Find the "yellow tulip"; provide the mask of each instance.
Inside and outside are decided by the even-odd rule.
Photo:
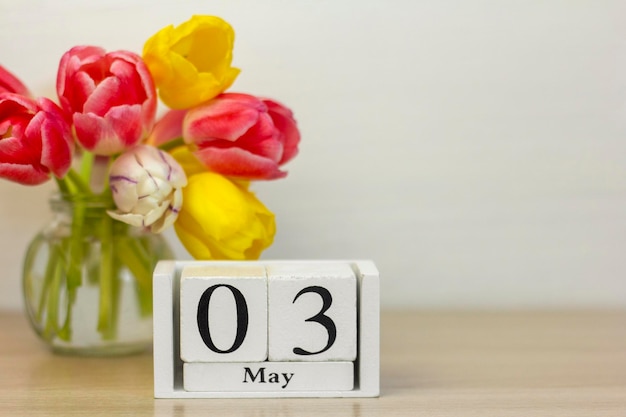
[[[240,70],[231,66],[234,37],[234,31],[230,25],[219,17],[211,16],[197,15],[176,27],[170,25],[160,30],[145,43],[143,51],[143,58],[153,77],[161,99],[169,108],[178,109],[189,108],[213,98],[228,88],[234,81]]]
[[[180,240],[191,255],[197,259],[230,259],[234,260],[257,259],[263,250],[272,244],[275,232],[274,215],[251,192],[216,173],[205,172],[191,176],[188,180],[188,184],[183,190],[183,205],[175,225],[176,232]]]
[[[168,152],[180,165],[183,169],[188,178],[192,176],[203,172],[207,172],[207,168],[198,160],[190,149],[187,145],[183,145],[174,148]]]

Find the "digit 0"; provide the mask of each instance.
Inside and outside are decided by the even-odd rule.
[[[328,340],[326,346],[322,349],[316,352],[307,351],[299,347],[294,348],[293,352],[298,355],[314,355],[322,353],[328,350],[335,342],[337,333],[335,324],[332,319],[324,314],[329,309],[332,304],[332,295],[326,288],[318,286],[310,286],[301,290],[294,298],[293,303],[302,295],[306,293],[317,293],[322,299],[323,303],[322,310],[314,316],[304,321],[309,322],[315,322],[324,326],[328,334]]]
[[[248,310],[245,298],[241,292],[236,288],[227,284],[217,284],[206,289],[199,300],[197,312],[197,321],[198,329],[203,341],[208,348],[214,352],[226,354],[234,352],[242,345],[246,335],[248,327]],[[227,349],[223,350],[215,346],[211,337],[209,326],[209,305],[211,297],[214,291],[219,287],[224,287],[231,291],[235,300],[237,313],[237,327],[235,339],[231,347]]]

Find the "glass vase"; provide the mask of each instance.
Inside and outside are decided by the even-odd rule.
[[[23,293],[27,314],[34,331],[54,352],[81,355],[119,355],[144,351],[152,343],[152,272],[158,260],[172,258],[172,252],[163,236],[114,220],[105,212],[115,208],[111,196],[66,196],[58,194],[50,199],[53,220],[37,234],[27,248],[23,269]]]

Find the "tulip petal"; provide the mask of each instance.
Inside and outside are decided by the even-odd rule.
[[[22,81],[4,67],[0,65],[0,93],[5,92],[14,93],[26,96],[30,96],[31,95],[28,89],[22,82]]]
[[[124,149],[128,148],[139,142],[143,137],[144,132],[143,127],[140,123],[142,109],[140,105],[137,104],[133,105],[127,105],[111,108],[104,118],[109,122],[120,141],[123,150]]]
[[[213,219],[199,224],[198,232],[205,236],[213,236],[217,239],[223,239],[232,235],[246,224],[247,217],[245,200],[236,185],[220,175],[212,173],[202,173],[189,178],[189,183],[183,190],[184,205],[179,220],[184,222],[183,217],[194,219]]]
[[[155,148],[150,147],[149,149],[155,152],[144,152],[138,151],[134,153],[137,163],[146,173],[148,173],[153,183],[159,180],[162,182],[168,181],[171,177],[172,166],[170,165],[171,161],[165,157],[166,154]],[[158,186],[161,184],[154,184]]]
[[[173,140],[181,138],[183,135],[183,120],[188,110],[170,110],[156,123],[147,141],[147,143],[154,146],[158,146]]]
[[[227,77],[216,77],[216,73],[197,73],[196,84],[177,90],[165,91],[160,94],[163,101],[168,100],[172,104],[171,108],[190,108],[196,105],[207,101],[218,95],[229,88],[240,72],[240,69],[232,68],[226,73]]]
[[[73,148],[73,142],[68,141],[69,133],[64,131],[59,125],[59,121],[47,119],[43,122],[41,130],[42,151],[41,158],[41,163],[52,171],[54,175],[60,178],[64,176],[70,168],[72,162]]]
[[[137,218],[141,219],[139,224],[144,227],[149,227],[153,232],[158,233],[175,221],[182,204],[182,193],[180,188],[187,184],[187,180],[184,172],[173,157],[154,147],[145,145],[139,145],[126,152],[117,158],[111,166],[109,180],[113,194],[113,198],[118,208],[117,215],[132,214],[128,219],[132,220],[134,225],[138,223]]]
[[[86,73],[81,71],[72,75],[70,80],[66,84],[72,85],[72,88],[64,94],[59,96],[64,109],[69,113],[78,112],[83,112],[84,104],[92,93],[96,90],[96,85],[93,79]]]
[[[230,57],[232,46],[234,39],[234,33],[228,24],[225,23],[221,18],[213,16],[194,16],[188,21],[183,23],[178,27],[176,39],[172,49],[190,60],[198,70],[203,72],[210,71],[215,68],[227,67],[224,63],[224,56]],[[212,48],[207,48],[204,41],[210,39]]]
[[[144,216],[136,214],[130,213],[124,213],[117,211],[107,211],[108,215],[116,220],[121,221],[132,226],[139,227],[143,226]]]
[[[71,115],[78,141],[88,150],[98,155],[108,156],[120,152],[135,145],[152,129],[157,105],[156,90],[150,73],[139,55],[126,51],[107,53],[100,47],[74,47],[63,55],[57,75],[57,93],[65,111]]]
[[[140,58],[133,53],[126,51],[119,51],[108,54],[109,59],[113,60],[109,70],[114,77],[110,77],[119,81],[120,85],[120,91],[125,92],[117,97],[117,105],[126,104],[140,104],[146,101],[154,89],[152,84],[150,75]],[[137,88],[143,84],[143,80],[150,81],[149,85],[143,85],[143,88]]]
[[[25,96],[11,93],[0,93],[0,117],[4,118],[8,115],[14,114],[17,112],[35,113],[39,109],[36,101]]]
[[[283,145],[283,153],[278,165],[281,165],[293,159],[298,153],[298,147],[300,140],[300,133],[293,115],[292,111],[283,105],[275,101],[266,99],[262,101],[267,105],[269,114],[275,126],[280,133],[279,140]]]
[[[74,113],[73,118],[74,128],[78,139],[82,146],[91,151],[99,153],[106,152],[101,154],[112,154],[118,152],[122,149],[117,138],[116,138],[113,130],[109,123],[103,118],[94,114]]]
[[[212,259],[219,259],[213,255],[208,245],[197,237],[192,231],[196,231],[200,228],[195,224],[188,225],[181,221],[180,216],[174,225],[176,233],[179,239],[183,244],[186,250],[196,259],[203,259],[207,260]]]
[[[170,202],[163,202],[147,214],[143,216],[144,219],[141,226],[147,226],[151,225],[161,218],[167,210]]]
[[[46,181],[50,178],[48,173],[39,169],[32,165],[25,165],[6,163],[0,162],[0,177],[25,185],[37,185]]]
[[[178,217],[182,203],[183,196],[182,195],[182,189],[178,188],[173,191],[172,197],[168,198],[171,202],[167,209],[166,213],[159,219],[151,225],[151,231],[154,233],[159,233],[174,224]]]
[[[170,151],[170,155],[174,158],[183,169],[187,177],[203,172],[207,172],[207,167],[199,160],[189,148],[188,146],[180,146],[175,148]]]
[[[108,77],[98,84],[93,91],[84,97],[85,101],[81,111],[87,113],[92,113],[99,116],[103,116],[113,107],[121,104],[119,97],[126,94],[126,91],[121,89],[121,81],[115,77]]]
[[[260,101],[250,96],[254,101],[247,100],[243,102],[229,99],[228,94],[224,94],[213,100],[190,110],[185,117],[183,125],[183,135],[187,143],[194,143],[200,145],[207,141],[218,139],[233,141],[242,136],[259,121],[260,113],[265,107]]]
[[[183,135],[185,142],[197,147],[195,154],[198,159],[211,170],[231,177],[245,179],[273,179],[285,177],[287,173],[280,170],[279,166],[297,154],[300,135],[291,111],[281,104],[271,100],[263,100],[247,94],[235,93],[223,93],[212,100],[188,111],[183,122]]]
[[[231,67],[234,32],[229,24],[218,17],[210,16],[195,16],[177,27],[167,26],[151,37],[144,45],[143,57],[153,76],[163,102],[171,109],[184,109],[193,107],[214,97],[229,88],[239,73],[239,69]]]
[[[283,145],[279,138],[279,134],[270,117],[266,112],[259,115],[259,121],[252,128],[236,141],[235,146],[240,147],[252,153],[272,160],[278,163],[283,155]]]
[[[41,152],[41,142],[29,138],[24,135],[20,135],[20,137],[11,137],[0,140],[0,162],[9,162],[15,164],[34,164],[39,165]]]
[[[0,130],[2,134],[0,138],[0,152],[1,176],[19,183],[33,185],[41,183],[50,178],[50,172],[61,178],[70,167],[73,150],[73,143],[69,126],[64,119],[60,108],[48,99],[43,98],[36,100],[15,94],[5,93],[0,93]]]
[[[104,118],[91,113],[75,113],[73,117],[76,134],[78,140],[86,149],[100,155],[111,155],[120,152],[141,140],[143,131],[142,127],[137,122],[138,118],[141,112],[141,105],[134,105],[132,106],[122,106],[110,109]]]
[[[272,160],[252,153],[244,149],[238,148],[224,148],[206,147],[195,152],[196,157],[205,165],[210,169],[223,175],[251,179],[276,179],[285,177],[287,173],[280,170],[278,164]]]
[[[110,187],[117,207],[123,212],[130,212],[138,199],[137,186],[138,180],[127,176],[119,175],[111,175],[109,178]]]
[[[177,235],[189,253],[197,259],[231,259],[238,260],[258,258],[262,250],[271,244],[275,231],[273,220],[273,214],[260,203],[253,194],[222,176],[211,172],[206,172],[189,177],[189,185],[182,190],[184,200],[178,219],[174,224]]]
[[[264,138],[259,137],[255,139],[247,140],[247,135],[237,141],[232,147],[238,147],[255,155],[272,160],[278,165],[278,161],[280,161],[283,153],[283,145],[278,139],[278,131],[275,136]]]

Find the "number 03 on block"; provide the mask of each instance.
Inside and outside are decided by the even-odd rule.
[[[379,274],[373,263],[368,261],[268,261],[252,262],[162,261],[154,272],[154,360],[155,398],[267,397],[370,397],[379,395]]]

